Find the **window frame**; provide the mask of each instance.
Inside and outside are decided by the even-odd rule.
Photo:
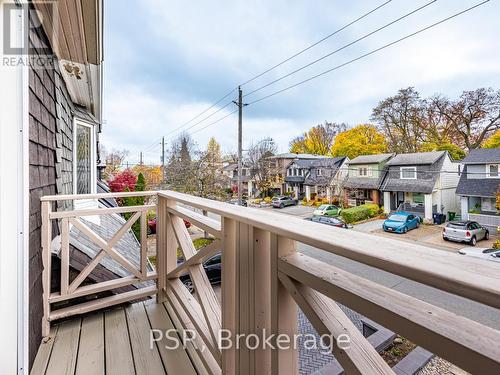
[[[323,176],[323,173],[322,168],[318,168],[317,171],[317,176]]]
[[[410,167],[400,167],[400,179],[405,180],[413,180],[417,179],[417,168],[414,166]],[[403,170],[412,170],[414,173],[414,177],[403,177]]]
[[[490,163],[492,164],[486,164],[486,178],[489,178],[500,179],[500,164],[494,163]],[[494,165],[497,169],[497,174],[495,175],[491,175],[490,167]]]
[[[77,126],[82,126],[86,127],[90,129],[90,156],[91,160],[90,171],[90,189],[89,194],[96,194],[97,190],[97,171],[96,148],[96,142],[95,125],[74,116],[73,121],[73,161],[72,165],[73,169],[73,190],[74,194],[77,194]]]

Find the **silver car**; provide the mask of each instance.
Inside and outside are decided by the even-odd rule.
[[[455,221],[453,222],[449,222],[443,230],[443,239],[447,241],[467,242],[471,244],[469,245],[475,246],[478,241],[484,239],[489,239],[489,231],[478,223],[473,221]]]
[[[271,203],[273,207],[278,208],[282,208],[286,206],[295,205],[299,204],[297,200],[292,198],[293,197],[285,196],[280,196],[282,197],[277,197],[273,198]]]

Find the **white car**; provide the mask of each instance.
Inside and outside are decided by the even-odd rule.
[[[488,248],[466,247],[465,248],[458,250],[459,254],[464,255],[472,256],[473,257],[480,258],[492,261],[499,262],[500,264],[500,249]]]

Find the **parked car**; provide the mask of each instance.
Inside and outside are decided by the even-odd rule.
[[[313,215],[322,216],[338,216],[342,209],[334,205],[328,204],[324,204],[320,206],[315,210],[314,209]]]
[[[466,255],[479,258],[493,261],[498,262],[500,262],[500,249],[488,248],[467,247],[462,249],[461,249],[457,252],[462,255]]]
[[[238,205],[238,201],[237,199],[233,199],[228,202],[229,204]],[[248,203],[247,204],[247,200],[243,199],[242,198],[242,202],[241,206],[247,207]]]
[[[403,233],[407,233],[409,230],[414,229],[419,227],[421,221],[420,217],[403,211],[399,211],[392,214],[385,220],[382,226],[383,230],[387,232]]]
[[[155,234],[156,232],[156,218],[155,218],[148,220],[148,234]],[[190,228],[191,227],[191,223],[188,221],[183,219],[186,228]]]
[[[217,253],[210,258],[204,261],[203,264],[204,269],[211,284],[217,284],[221,282],[221,253]],[[188,273],[181,275],[180,279],[192,294],[194,291],[194,286],[192,282]]]
[[[306,220],[319,223],[346,229],[350,227],[344,222],[344,221],[337,217],[318,216],[314,216],[309,218],[305,218],[305,221]]]
[[[485,239],[489,239],[489,230],[482,226],[478,223],[473,221],[452,221],[454,222],[449,222],[443,230],[442,235],[444,240],[448,241],[465,242],[471,243],[469,245],[475,246],[479,240]]]
[[[299,204],[297,200],[289,196],[279,196],[281,197],[277,197],[273,198],[271,203],[273,207],[278,208],[282,208],[286,206],[295,205]]]

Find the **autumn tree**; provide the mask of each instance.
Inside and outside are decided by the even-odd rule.
[[[129,151],[124,149],[122,150],[113,149],[111,152],[107,153],[104,147],[101,150],[101,158],[105,158],[104,159],[106,166],[103,173],[103,178],[107,180],[113,178],[116,174],[120,172],[122,166],[125,159],[128,155]]]
[[[347,125],[343,123],[339,124],[325,121],[325,123],[317,125],[301,135],[293,139],[290,143],[290,152],[295,153],[307,153],[321,155],[328,155],[330,152],[336,135],[347,129]]]
[[[352,159],[360,155],[369,155],[387,152],[387,144],[384,135],[377,131],[377,129],[374,125],[366,124],[362,124],[340,133],[336,137],[330,153],[334,156],[347,156]]]
[[[146,182],[146,187],[145,185],[146,190],[152,190],[157,189],[160,185],[163,179],[162,170],[161,166],[152,166],[141,164],[143,165],[137,165],[132,168],[133,172],[138,175],[141,173],[143,174]]]
[[[441,113],[451,123],[451,132],[454,143],[461,147],[469,150],[479,148],[485,139],[491,134],[500,129],[500,90],[495,91],[491,88],[479,88],[472,91],[464,91],[458,99],[454,100],[444,99],[435,104]]]
[[[500,130],[499,130],[494,133],[487,139],[483,142],[482,147],[483,148],[500,148]]]
[[[184,192],[192,192],[196,189],[193,179],[193,170],[192,157],[195,152],[195,144],[190,135],[186,133],[181,133],[171,144],[168,162],[166,168],[166,178],[167,184],[171,189]]]
[[[217,197],[222,195],[225,184],[224,178],[222,174],[222,160],[221,147],[214,137],[211,137],[207,145],[207,149],[198,153],[197,158],[193,163],[193,175],[197,182],[196,192],[201,196],[206,197]]]
[[[250,145],[247,155],[247,160],[251,170],[251,173],[256,183],[258,190],[266,195],[269,190],[272,186],[275,178],[278,172],[278,167],[275,160],[270,157],[274,156],[277,152],[277,146],[275,142],[272,138],[265,138]]]
[[[423,102],[418,92],[412,87],[399,90],[396,95],[385,99],[378,104],[372,111],[371,120],[375,122],[378,126],[380,131],[384,134],[388,144],[388,149],[393,152],[402,153],[410,153],[419,151],[422,143],[425,139],[425,135],[422,131],[422,110]]]

